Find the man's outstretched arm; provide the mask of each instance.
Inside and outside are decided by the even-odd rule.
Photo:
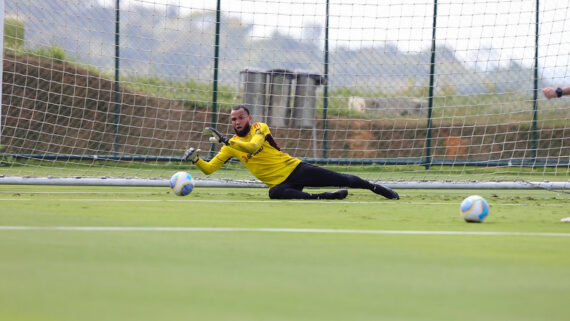
[[[230,147],[246,153],[253,153],[260,149],[263,144],[265,141],[265,135],[260,132],[254,135],[250,141],[251,142],[240,142],[235,140],[231,140],[229,141],[229,145]]]
[[[558,98],[562,97],[563,96],[570,95],[570,86],[569,86],[561,88],[557,88],[547,87],[542,90],[544,94],[544,95],[547,99]]]
[[[218,170],[231,156],[223,151],[223,149],[213,158],[208,162],[202,160],[199,156],[200,149],[190,148],[184,153],[183,159],[186,161],[190,161],[198,167],[204,174],[208,175]]]

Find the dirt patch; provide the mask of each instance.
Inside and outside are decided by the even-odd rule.
[[[179,101],[155,97],[126,88],[121,88],[119,94],[118,115],[116,111],[114,85],[112,81],[74,65],[30,57],[6,57],[3,64],[2,141],[7,153],[26,154],[54,154],[99,155],[114,154],[129,155],[178,156],[190,145],[209,151],[210,145],[202,134],[202,129],[211,124],[212,110],[183,105]],[[326,122],[327,156],[333,158],[415,158],[424,156],[427,131],[424,120],[409,121],[375,120],[349,120],[342,117],[331,117]],[[530,157],[532,131],[529,124],[510,124],[487,126],[463,125],[457,126],[435,121],[432,136],[432,157],[442,159],[483,159],[488,160]],[[298,157],[322,157],[325,134],[323,119],[317,119],[315,129],[279,128],[272,129],[275,139],[282,149]],[[541,128],[539,132],[538,157],[570,157],[570,139],[565,128]],[[217,112],[218,128],[222,133],[232,134],[227,112]]]

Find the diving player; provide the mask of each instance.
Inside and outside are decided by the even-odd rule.
[[[231,111],[231,122],[236,134],[231,139],[227,139],[214,129],[211,129],[213,135],[210,140],[224,144],[219,153],[211,160],[207,162],[198,157],[199,149],[189,148],[185,153],[183,159],[192,161],[204,174],[209,175],[217,170],[233,156],[237,159],[258,179],[269,187],[269,198],[274,199],[344,199],[349,192],[345,189],[341,189],[334,192],[327,192],[315,194],[308,193],[303,191],[303,187],[344,187],[368,189],[389,199],[399,199],[399,194],[387,187],[364,180],[358,176],[334,172],[330,170],[304,162],[281,151],[275,142],[267,125],[259,122],[250,125],[252,118],[248,109],[244,106],[238,105]]]

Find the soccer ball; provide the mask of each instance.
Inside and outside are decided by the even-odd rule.
[[[178,196],[185,196],[191,193],[194,187],[194,182],[192,177],[190,173],[184,172],[177,172],[171,177],[170,182],[170,186],[172,193]]]
[[[470,223],[474,222],[479,223],[485,219],[489,212],[489,206],[487,202],[483,197],[477,195],[473,195],[464,199],[461,204],[460,211],[461,216],[465,219],[465,221]]]

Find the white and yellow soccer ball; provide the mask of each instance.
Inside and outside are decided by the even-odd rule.
[[[194,182],[192,177],[190,173],[184,172],[177,172],[171,177],[170,182],[170,186],[172,193],[178,196],[185,196],[189,194],[193,191],[194,187]]]
[[[477,195],[473,195],[464,199],[461,205],[460,209],[460,213],[466,222],[474,222],[478,223],[483,222],[489,213],[489,206],[487,202],[483,197]]]

